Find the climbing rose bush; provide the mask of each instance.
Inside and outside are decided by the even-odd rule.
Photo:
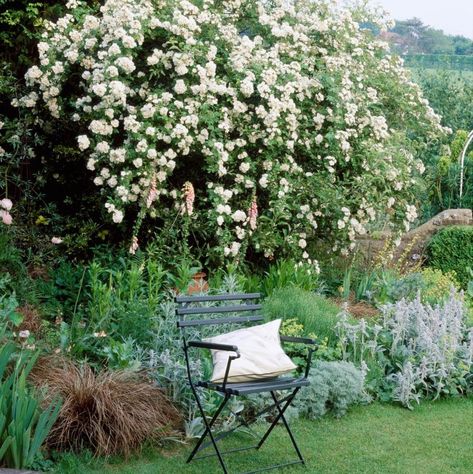
[[[185,237],[206,242],[219,259],[243,259],[250,254],[272,258],[276,253],[316,262],[312,243],[322,238],[346,255],[354,246],[356,236],[365,233],[368,225],[380,217],[395,226],[407,229],[416,216],[414,190],[424,165],[412,155],[418,145],[407,138],[407,134],[432,139],[444,132],[437,117],[403,68],[401,60],[390,55],[387,46],[358,25],[368,20],[386,29],[386,21],[363,8],[343,9],[326,0],[276,1],[107,0],[97,12],[80,1],[69,1],[70,12],[55,23],[49,22],[38,46],[40,63],[25,74],[32,91],[18,103],[38,110],[43,103],[54,117],[67,117],[77,122],[77,144],[113,222],[135,222],[130,251],[135,252],[139,244],[138,233],[143,220],[155,219],[158,229],[173,225],[187,230]]]

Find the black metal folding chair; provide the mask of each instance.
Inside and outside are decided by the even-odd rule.
[[[188,374],[189,382],[205,425],[205,430],[186,462],[213,456],[217,456],[224,473],[228,473],[223,457],[224,454],[252,449],[259,450],[263,445],[278,422],[282,421],[299,459],[279,464],[256,469],[252,473],[269,470],[299,463],[304,464],[304,460],[284,414],[301,388],[309,384],[308,376],[310,368],[312,355],[315,349],[315,343],[312,339],[281,336],[281,343],[301,343],[309,346],[307,362],[303,377],[283,376],[271,379],[239,383],[231,383],[227,381],[232,361],[241,357],[237,346],[211,343],[202,341],[188,340],[186,336],[186,328],[200,326],[230,324],[245,324],[258,323],[264,320],[262,314],[257,314],[263,307],[258,303],[260,293],[251,294],[237,294],[186,296],[177,296],[175,300],[177,304],[176,313],[179,318],[177,325],[181,330]],[[220,414],[232,396],[243,396],[270,391],[273,403],[252,417],[251,421],[245,420],[226,432],[214,434],[212,430]],[[223,383],[215,383],[208,381],[194,381],[190,368],[190,348],[211,349],[230,352]],[[217,443],[242,426],[247,427],[262,415],[270,412],[276,407],[276,413],[268,429],[257,444],[246,447],[233,449],[222,452]],[[198,388],[220,392],[224,396],[221,403],[211,418],[207,419],[199,397]],[[215,453],[195,457],[199,452],[213,445]],[[210,307],[199,304],[210,302],[221,302],[222,304]],[[206,317],[214,316],[209,319],[188,319],[196,315]],[[288,395],[278,398],[279,391],[291,391]],[[231,313],[231,317],[221,317],[218,315]],[[204,443],[207,436],[211,439]]]

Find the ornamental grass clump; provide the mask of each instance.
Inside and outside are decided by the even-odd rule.
[[[306,335],[311,334],[321,340],[326,339],[333,342],[336,340],[335,327],[338,321],[339,308],[328,299],[320,295],[294,287],[289,287],[277,290],[268,298],[264,301],[264,313],[269,320],[282,318],[285,321],[295,319],[302,324]]]
[[[422,303],[420,296],[412,301],[402,300],[394,304],[388,304],[381,308],[382,318],[378,323],[370,325],[364,319],[354,324],[348,321],[348,316],[343,313],[337,327],[338,334],[344,357],[372,371],[369,384],[382,399],[398,401],[405,406],[411,408],[413,402],[418,402],[423,398],[436,398],[470,393],[473,389],[473,329],[466,326],[466,310],[462,296],[452,291],[450,298],[443,303],[433,306]],[[376,376],[380,380],[372,380]]]
[[[96,455],[128,454],[147,440],[157,440],[171,433],[180,423],[180,415],[161,389],[153,385],[143,377],[133,372],[119,371],[105,371],[95,374],[88,365],[78,366],[65,360],[58,364],[46,359],[36,367],[31,377],[35,385],[46,388],[49,397],[60,396],[63,402],[58,418],[48,437],[48,445],[54,449],[78,451],[85,448],[92,450]]]

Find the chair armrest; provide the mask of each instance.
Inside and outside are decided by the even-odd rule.
[[[288,336],[280,336],[281,342],[298,343],[304,344],[312,347],[308,347],[307,362],[304,372],[304,377],[307,378],[309,374],[311,368],[312,360],[313,353],[318,349],[318,345],[316,343],[314,339],[308,338]]]
[[[316,341],[310,338],[299,337],[287,336],[280,336],[280,338],[281,342],[296,343],[301,343],[301,344],[317,346]]]
[[[235,360],[240,358],[240,353],[238,347],[234,345],[221,344],[201,341],[189,341],[187,344],[188,347],[204,348],[206,349],[226,351],[231,352],[235,352],[235,355],[229,355],[226,369],[222,385],[223,389],[225,389],[230,370],[231,363]]]
[[[203,348],[206,349],[226,351],[231,352],[236,352],[239,356],[239,350],[237,346],[233,345],[221,344],[202,341],[189,341],[188,344],[189,347]]]

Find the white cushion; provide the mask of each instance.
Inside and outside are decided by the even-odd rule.
[[[205,339],[206,342],[233,345],[238,347],[241,357],[232,361],[227,382],[243,382],[275,377],[293,370],[297,367],[284,352],[281,346],[279,335],[281,319],[264,324],[234,331],[214,337]],[[212,350],[214,368],[211,381],[218,383],[223,382],[229,356],[234,354],[230,352],[217,350]]]

